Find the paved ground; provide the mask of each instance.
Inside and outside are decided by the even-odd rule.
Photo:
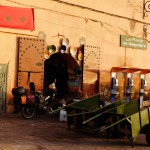
[[[144,135],[140,135],[137,139],[135,143],[135,147],[133,149],[129,140],[125,138],[123,139],[111,139],[107,143],[106,138],[102,137],[97,137],[90,131],[86,130],[79,130],[74,127],[71,127],[71,131],[68,131],[66,122],[60,122],[58,116],[43,116],[30,120],[24,120],[21,116],[20,114],[6,114],[0,116],[0,150],[118,150],[127,150],[125,149],[132,150],[150,150],[150,147],[148,147]]]

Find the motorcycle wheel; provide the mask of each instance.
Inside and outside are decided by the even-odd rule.
[[[30,119],[34,117],[36,113],[36,111],[34,107],[32,107],[34,106],[24,105],[21,110],[21,114],[23,118],[28,119]]]
[[[50,105],[50,111],[56,111],[54,110],[58,109],[59,106],[57,102],[55,100],[51,102]]]

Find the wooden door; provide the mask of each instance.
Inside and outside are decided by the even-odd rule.
[[[83,79],[83,91],[88,95],[86,96],[91,96],[97,93],[99,93],[99,83],[100,85],[99,81],[100,63],[100,47],[93,46],[87,45],[85,45],[84,50],[84,62]]]
[[[38,39],[39,38],[34,38],[20,37],[19,40],[19,54],[18,71],[18,86],[22,86],[28,89],[29,88],[29,84],[30,82],[34,82],[35,84],[36,90],[41,90],[43,89],[44,71],[44,40]]]
[[[7,72],[8,68],[8,64],[0,64],[0,113],[2,113],[6,111],[6,96],[7,82],[7,74],[8,70]]]

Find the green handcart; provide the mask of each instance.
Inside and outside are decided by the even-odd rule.
[[[114,135],[125,136],[131,141],[132,145],[133,148],[134,146],[134,142],[139,134],[145,134],[146,136],[146,140],[149,146],[150,144],[150,107],[144,107],[140,108],[139,100],[137,99],[138,100],[133,100],[127,103],[125,103],[114,108],[108,110],[105,114],[108,117],[105,117],[105,124],[102,128],[100,125],[100,124],[101,123],[97,124],[97,129],[98,127],[101,132],[104,131],[106,131],[107,135],[107,140],[110,136],[108,135]],[[85,124],[93,120],[101,121],[101,114],[99,114],[83,122],[83,124]]]
[[[99,114],[102,114],[104,118],[106,112],[110,109],[111,109],[124,103],[126,103],[125,98],[122,99],[114,102],[115,103],[110,103],[110,104],[106,106],[100,107],[101,103],[100,94],[96,94],[92,96],[80,101],[70,104],[65,107],[65,109],[67,112],[67,118],[68,128],[70,131],[70,126],[73,125],[79,128],[87,127],[95,129],[97,128],[97,125],[94,119],[94,123],[93,121],[89,121],[88,123],[84,124],[84,120],[85,121]],[[100,122],[100,123],[102,127],[104,123],[103,118]]]

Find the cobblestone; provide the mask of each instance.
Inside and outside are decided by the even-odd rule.
[[[130,141],[126,138],[116,139],[109,139],[109,141],[107,141],[105,137],[100,135],[97,137],[94,135],[92,131],[88,130],[79,130],[72,126],[70,131],[68,131],[66,122],[60,122],[58,116],[41,116],[30,120],[26,120],[22,118],[20,114],[5,114],[0,116],[0,150],[118,150],[135,150],[133,149],[139,150],[150,150],[150,148],[147,144],[145,139],[145,135],[139,135],[136,140],[135,142],[135,146],[136,147],[132,148]]]

